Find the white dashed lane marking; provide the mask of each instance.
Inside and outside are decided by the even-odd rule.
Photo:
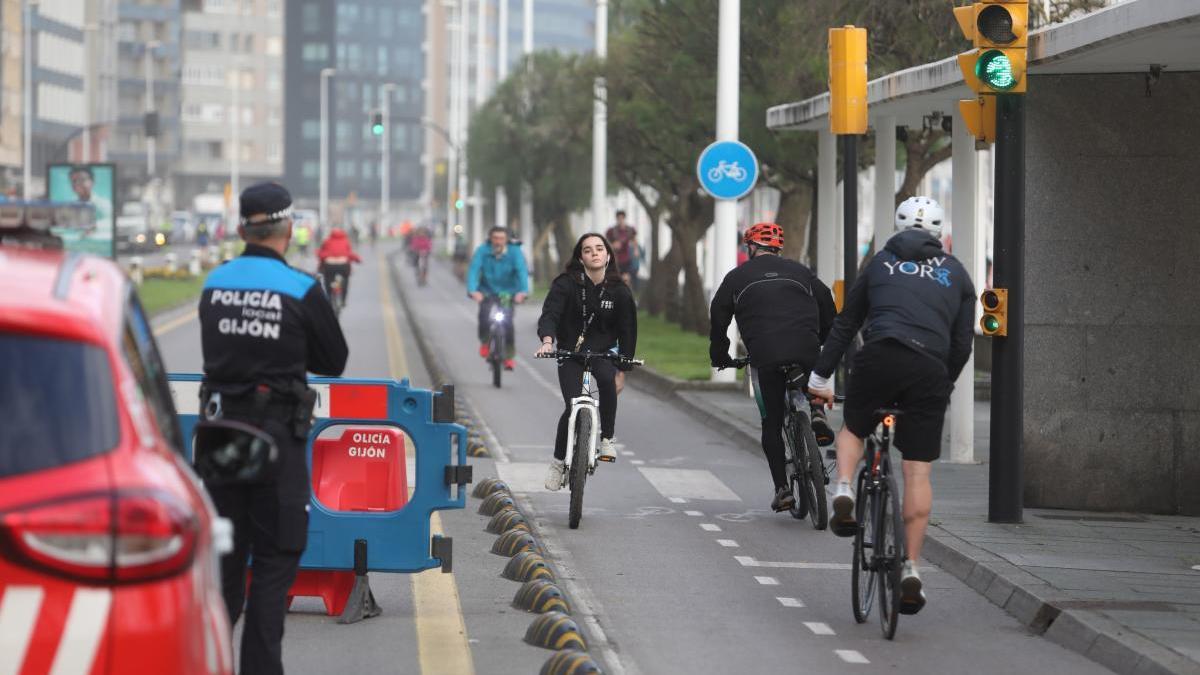
[[[735,560],[745,567],[768,568],[801,569],[832,570],[849,570],[852,566],[847,563],[800,562],[779,562],[759,561],[750,556],[735,556]]]
[[[845,662],[853,664],[870,664],[869,660],[859,652],[855,650],[835,650],[835,653]]]
[[[685,515],[695,517],[701,517],[704,515],[702,512],[693,510],[684,511]]]
[[[734,540],[726,539],[718,539],[717,542],[719,544],[723,547],[730,548],[737,548],[739,547],[738,543]]]
[[[814,635],[835,635],[834,631],[828,624],[821,622],[804,622],[804,624]]]
[[[776,598],[782,606],[792,608],[803,608],[805,605],[801,600],[790,597],[778,597]]]
[[[722,530],[718,525],[710,523],[703,523],[699,525],[703,530],[711,532],[719,532]]]
[[[772,586],[779,585],[779,581],[773,577],[765,576],[755,576],[756,581],[761,585],[765,585]]]
[[[715,475],[707,470],[639,467],[639,471],[665,498],[678,497],[693,500],[733,501],[742,501],[739,497]]]
[[[671,497],[669,501],[673,503],[680,504],[687,503],[687,500],[681,497]]]

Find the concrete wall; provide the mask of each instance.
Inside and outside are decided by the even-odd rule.
[[[1200,73],[1167,73],[1147,97],[1144,74],[1043,76],[1030,78],[1027,112],[1027,173],[1025,417],[1026,505],[1034,507],[1200,514]]]

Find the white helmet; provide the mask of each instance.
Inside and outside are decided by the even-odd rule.
[[[897,231],[903,231],[908,229],[917,228],[925,230],[934,236],[940,238],[944,216],[944,210],[938,202],[930,198],[921,196],[915,196],[907,199],[897,207],[895,215],[895,226]]]

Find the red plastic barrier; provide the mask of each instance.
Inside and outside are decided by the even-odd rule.
[[[339,438],[314,440],[312,459],[312,489],[318,501],[328,509],[336,511],[395,511],[404,507],[408,500],[408,487],[405,440],[400,430],[393,427],[345,427]],[[288,594],[289,605],[294,597],[322,597],[328,616],[341,615],[356,577],[353,571],[300,570]]]

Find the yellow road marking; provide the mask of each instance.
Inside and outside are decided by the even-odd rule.
[[[160,337],[190,322],[198,317],[198,310],[192,309],[182,315],[152,330],[156,338]]]
[[[412,575],[412,583],[420,668],[423,675],[473,675],[475,671],[455,578],[453,574],[442,573],[438,568]],[[385,322],[385,330],[390,371],[393,377],[398,379],[411,373],[397,322],[397,315],[390,287],[388,263],[382,252],[378,255],[382,312]],[[431,534],[443,534],[440,516],[435,512],[430,517]]]

